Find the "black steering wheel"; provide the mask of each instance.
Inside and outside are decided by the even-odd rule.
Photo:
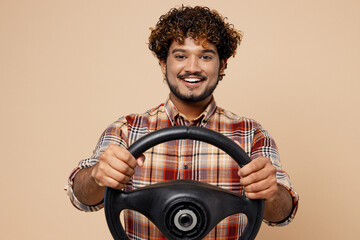
[[[121,224],[119,215],[122,210],[127,209],[134,210],[142,214],[154,223],[167,239],[179,239],[196,240],[204,238],[221,220],[233,214],[242,213],[247,216],[247,225],[239,240],[250,239],[254,239],[259,231],[262,222],[264,209],[264,200],[251,200],[246,197],[218,187],[213,185],[197,181],[189,180],[172,180],[149,185],[129,192],[108,188],[107,187],[104,200],[105,206],[105,213],[108,226],[112,235],[115,240],[124,240],[128,238]],[[205,128],[195,127],[177,126],[158,130],[147,135],[142,138],[129,147],[129,150],[135,158],[139,157],[143,152],[156,145],[167,141],[179,139],[190,139],[202,141],[213,145],[221,149],[231,156],[238,164],[240,168],[251,161],[248,155],[234,142],[220,133]]]

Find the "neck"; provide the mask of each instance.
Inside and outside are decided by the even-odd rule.
[[[205,99],[201,101],[197,102],[186,102],[178,98],[170,92],[170,98],[173,103],[179,112],[186,116],[186,117],[188,121],[192,121],[198,117],[206,108],[212,99],[212,95]]]

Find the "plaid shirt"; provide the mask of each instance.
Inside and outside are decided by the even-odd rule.
[[[107,128],[100,138],[92,157],[81,161],[76,169],[71,173],[66,189],[73,205],[82,211],[95,211],[103,208],[103,203],[93,206],[87,206],[79,202],[74,195],[72,189],[72,183],[76,174],[80,169],[92,166],[97,163],[97,159],[105,150],[109,144],[117,144],[127,149],[134,142],[150,132],[167,127],[182,125],[194,125],[211,129],[219,132],[235,141],[239,142],[244,151],[253,159],[263,156],[268,157],[277,170],[277,182],[288,189],[293,198],[293,209],[291,215],[280,223],[271,223],[264,220],[268,225],[277,226],[287,225],[294,218],[298,204],[298,194],[292,189],[289,177],[281,168],[278,151],[275,142],[271,137],[258,123],[253,120],[238,116],[217,106],[213,99],[202,114],[192,122],[187,121],[185,116],[178,111],[169,99],[163,104],[140,115],[130,115],[122,117]],[[155,146],[144,153],[146,159],[142,168],[136,168],[135,174],[125,188],[127,192],[144,186],[166,180],[183,179],[197,180],[211,184],[242,194],[243,190],[239,183],[238,166],[225,152],[209,144],[203,142],[185,139],[171,141]],[[153,224],[140,214],[132,211],[125,211],[125,228],[130,239],[165,239]],[[241,214],[236,214],[225,219],[221,222],[207,235],[206,239],[237,239],[246,226],[246,218]]]

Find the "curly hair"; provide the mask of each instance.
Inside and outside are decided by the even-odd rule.
[[[223,17],[215,10],[211,10],[206,7],[202,7],[198,6],[194,7],[188,7],[182,6],[178,8],[172,8],[169,12],[164,15],[162,15],[154,28],[150,28],[151,32],[149,39],[149,48],[156,56],[160,60],[166,60],[171,43],[175,41],[180,44],[184,43],[185,38],[190,37],[197,41],[201,42],[202,46],[206,47],[206,43],[213,43],[217,48],[220,60],[223,60],[235,55],[237,46],[239,45],[242,39],[242,33],[235,29],[233,25],[226,22],[227,19]]]

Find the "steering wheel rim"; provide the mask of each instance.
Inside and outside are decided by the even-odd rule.
[[[247,212],[248,223],[239,240],[250,239],[254,239],[259,231],[263,217],[264,207],[264,200],[252,200],[229,191],[209,184],[191,180],[172,180],[158,183],[134,190],[128,193],[107,187],[106,190],[104,200],[105,215],[109,229],[114,239],[128,239],[119,219],[120,212],[125,209],[135,210],[147,216],[159,229],[168,239],[198,239],[207,235],[215,225],[223,219],[224,214],[232,214],[237,213],[239,206],[236,206],[236,210],[232,208],[219,211],[213,209],[223,206],[213,204],[221,195],[221,200],[234,205],[246,205],[240,209]],[[215,131],[204,128],[192,126],[178,126],[161,129],[146,135],[131,145],[128,150],[135,158],[139,157],[144,152],[154,146],[168,141],[180,139],[189,139],[203,141],[219,148],[228,154],[241,167],[245,165],[251,161],[249,157],[235,142],[223,135]],[[193,217],[200,226],[198,219],[203,221],[201,226],[204,230],[196,230],[195,238],[187,237],[180,237],[174,233],[175,230],[171,229],[179,218],[179,214],[184,209],[182,216]],[[183,203],[189,204],[181,210],[170,210]],[[156,201],[149,199],[150,194],[159,196]],[[189,230],[180,228],[177,223],[178,231],[185,233]],[[151,208],[162,209],[159,211],[152,211],[147,208]],[[210,203],[203,199],[213,199]],[[145,196],[148,201],[141,201]],[[211,215],[211,211],[218,211]],[[142,208],[135,205],[143,205]],[[169,216],[174,219],[169,220]],[[145,204],[154,204],[149,206]],[[187,208],[191,209],[186,212]]]

